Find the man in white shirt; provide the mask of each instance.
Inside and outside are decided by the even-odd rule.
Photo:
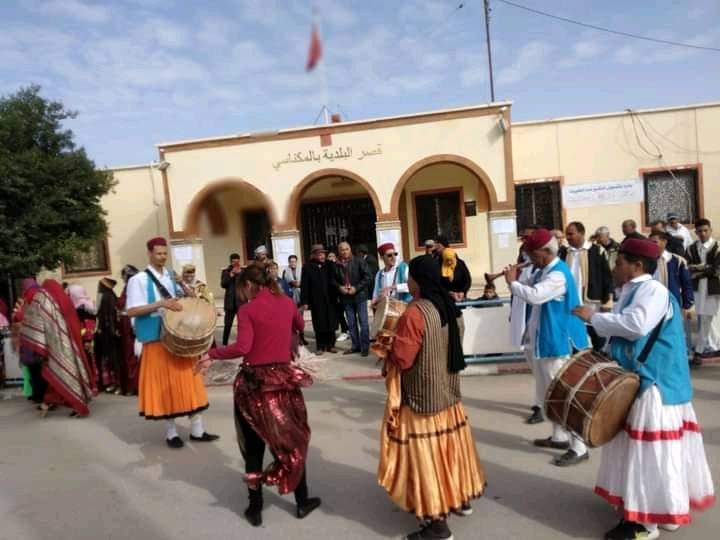
[[[184,441],[179,437],[174,418],[188,416],[191,422],[191,440],[195,442],[211,442],[220,438],[204,431],[201,412],[209,407],[206,390],[201,375],[195,371],[196,358],[181,357],[166,349],[160,339],[162,314],[165,310],[182,311],[182,306],[177,300],[178,293],[177,284],[165,267],[168,256],[167,242],[162,236],[147,241],[149,264],[146,270],[135,275],[129,281],[127,287],[127,315],[134,320],[136,339],[143,343],[138,399],[139,405],[139,414],[149,420],[167,420],[166,443],[171,448],[178,449],[184,447]]]
[[[375,275],[372,300],[371,305],[375,307],[382,297],[390,297],[399,299],[405,302],[409,302],[413,299],[409,292],[407,283],[408,273],[408,267],[406,263],[398,260],[398,254],[393,243],[385,243],[378,247],[378,251],[385,266]]]
[[[544,396],[551,382],[575,351],[589,347],[589,341],[583,322],[572,315],[572,310],[580,305],[579,295],[572,276],[566,264],[558,258],[558,242],[547,229],[538,229],[526,240],[524,251],[528,253],[533,264],[538,270],[533,276],[531,285],[518,282],[519,269],[517,265],[506,268],[505,277],[513,294],[531,306],[531,314],[525,331],[524,346],[530,360],[535,365],[536,389],[537,396]],[[565,454],[556,458],[553,464],[564,467],[578,464],[590,458],[588,451],[583,441],[571,434],[558,424],[553,423],[552,437],[534,440],[534,445],[539,447],[566,450]]]
[[[687,250],[692,245],[693,241],[691,233],[685,226],[680,223],[679,214],[670,212],[667,217],[668,224],[666,231],[673,236],[682,240],[684,249]]]
[[[694,364],[699,365],[703,356],[715,354],[720,348],[720,333],[717,328],[720,309],[720,262],[719,245],[712,237],[712,230],[710,221],[706,219],[696,221],[695,228],[698,241],[691,245],[688,251],[688,266],[693,282],[693,288],[695,292],[695,309],[701,324],[695,345],[695,355]]]

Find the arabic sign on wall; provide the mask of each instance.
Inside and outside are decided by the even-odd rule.
[[[643,202],[644,196],[643,183],[637,179],[563,186],[563,205],[567,208],[577,208],[590,207],[602,205],[625,204]]]
[[[356,151],[351,147],[324,148],[315,150],[301,151],[287,154],[287,156],[280,160],[273,163],[273,168],[277,171],[284,165],[315,162],[316,163],[333,163],[338,161],[359,160],[381,155],[383,153],[382,147],[379,143],[375,148]]]

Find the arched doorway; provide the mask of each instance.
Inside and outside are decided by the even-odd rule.
[[[272,254],[271,236],[275,222],[275,212],[266,195],[255,186],[241,179],[230,178],[212,182],[194,196],[188,209],[185,225],[185,234],[202,239],[203,253],[207,283],[217,298],[222,298],[224,292],[220,286],[220,273],[228,264],[230,254],[239,253],[244,264],[252,260],[254,250],[260,245],[265,245]]]
[[[472,273],[474,285],[479,286],[484,273],[492,270],[491,247],[489,224],[489,212],[497,203],[495,191],[490,180],[482,169],[471,161],[459,156],[433,156],[420,161],[409,168],[399,181],[393,194],[391,210],[399,216],[402,226],[403,251],[408,259],[423,253],[425,241],[441,235],[446,236],[460,257],[464,259]]]
[[[376,223],[379,212],[379,202],[376,194],[367,181],[352,172],[338,169],[326,169],[312,174],[302,180],[295,189],[291,198],[288,222],[295,224],[300,234],[300,239],[304,257],[309,257],[311,245],[322,242],[328,250],[335,250],[340,242],[347,241],[356,249],[362,245],[366,246],[369,253],[373,253],[377,247],[376,232]]]

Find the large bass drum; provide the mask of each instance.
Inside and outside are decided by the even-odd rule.
[[[161,340],[166,349],[178,356],[185,357],[196,357],[208,352],[213,342],[216,323],[216,316],[215,309],[206,300],[199,298],[183,298],[178,300],[182,307],[182,311],[165,310],[162,319],[162,327]]]
[[[370,347],[371,351],[380,359],[386,358],[394,339],[398,321],[407,309],[408,304],[397,299],[388,297],[383,297],[378,302],[370,332],[371,337],[375,339],[374,343]]]
[[[639,378],[636,374],[626,371],[605,355],[592,351],[583,351],[573,356],[558,373],[548,388],[545,398],[545,411],[548,418],[577,434],[590,447],[602,446],[614,438],[625,426],[626,418],[639,390]]]

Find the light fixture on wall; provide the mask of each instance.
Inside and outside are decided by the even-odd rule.
[[[501,116],[498,121],[498,125],[501,131],[504,133],[507,131],[507,125],[505,121],[504,117]]]
[[[157,169],[161,171],[165,171],[170,165],[170,163],[164,160],[163,161],[157,162],[152,162],[152,167]]]

